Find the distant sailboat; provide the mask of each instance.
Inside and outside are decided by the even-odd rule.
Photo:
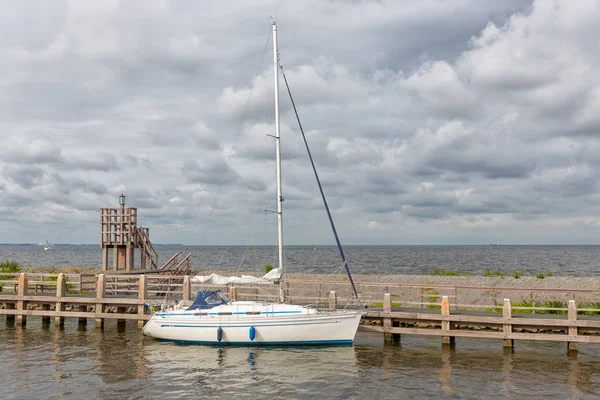
[[[48,242],[50,241],[46,240],[47,241],[43,244],[45,252],[47,250],[49,250],[53,248],[53,245]]]

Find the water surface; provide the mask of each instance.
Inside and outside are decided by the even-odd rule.
[[[8,323],[0,317],[0,353],[2,398],[11,399],[58,398],[76,399],[141,398],[172,399],[227,398],[272,399],[295,398],[369,399],[430,398],[468,399],[537,398],[543,399],[596,398],[600,395],[600,346],[581,344],[579,354],[567,355],[565,343],[516,342],[514,351],[504,351],[500,341],[457,338],[455,349],[441,347],[439,338],[403,336],[400,345],[384,344],[381,334],[358,332],[355,345],[340,347],[271,348],[249,347],[216,347],[180,345],[143,337],[133,321],[118,327],[115,321],[107,321],[104,330],[96,330],[91,319],[88,327],[79,327],[76,319],[67,320],[64,328],[56,329],[53,324],[43,326],[40,318],[30,318],[24,328]]]
[[[521,269],[525,274],[550,273],[557,275],[571,275],[588,276],[600,274],[600,246],[345,246],[345,252],[353,273],[396,274],[426,274],[436,268],[479,274],[487,270],[510,272]],[[276,247],[271,246],[157,246],[160,266],[176,253],[192,254],[192,265],[198,270],[239,270],[262,273],[266,264],[277,265]],[[76,267],[80,266],[101,267],[102,255],[100,246],[58,246],[46,251],[40,246],[0,245],[0,260],[16,260],[23,265]],[[341,266],[338,250],[335,246],[286,246],[285,251],[286,268],[291,272],[302,273],[331,273]],[[136,269],[140,261],[136,259]]]

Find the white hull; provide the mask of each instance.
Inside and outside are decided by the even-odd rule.
[[[313,309],[297,306],[248,302],[235,302],[204,311],[201,315],[198,311],[175,311],[154,314],[142,330],[144,334],[158,339],[201,344],[238,345],[295,345],[318,344],[351,344],[354,338],[361,318],[361,313],[353,311],[319,312]],[[242,311],[229,311],[234,310],[258,310],[249,315]]]

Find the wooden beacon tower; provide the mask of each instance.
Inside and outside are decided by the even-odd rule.
[[[109,258],[109,249],[113,248],[113,271],[124,271],[128,272],[134,270],[135,249],[140,249],[140,269],[150,269],[157,268],[158,254],[151,242],[149,238],[149,228],[137,227],[137,208],[125,207],[125,197],[122,193],[119,198],[120,208],[100,208],[100,246],[102,249],[102,270],[106,272],[109,268],[108,262]]]

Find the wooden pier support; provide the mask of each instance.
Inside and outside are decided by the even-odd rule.
[[[120,259],[119,254],[119,250],[116,246],[114,249],[113,247],[113,270],[114,272],[118,272],[119,262]]]
[[[512,313],[511,304],[509,299],[504,299],[503,306],[503,320],[504,318],[503,331],[506,338],[512,333],[512,325],[510,321],[512,317]],[[503,343],[503,347],[508,348],[514,348],[514,339],[503,338],[502,343]]]
[[[95,324],[96,328],[104,328],[104,319],[101,315],[104,310],[104,304],[99,300],[103,300],[105,296],[105,288],[106,290],[105,281],[105,274],[99,274],[97,278],[96,298],[95,313],[97,317],[95,320]]]
[[[18,279],[18,296],[26,296],[28,292],[28,281],[27,274],[21,273]],[[22,300],[17,300],[17,311],[20,312],[27,310],[27,305],[26,301]],[[26,316],[21,314],[16,316],[16,321],[18,325],[26,325]]]
[[[192,299],[192,288],[191,283],[190,276],[187,275],[183,277],[183,285],[182,290],[183,294],[182,301],[191,301]]]
[[[50,316],[42,316],[42,323],[43,325],[47,325],[50,324]],[[50,311],[50,304],[42,304],[42,311]]]
[[[450,308],[449,303],[448,296],[442,296],[441,311],[443,317],[450,317]],[[448,345],[453,346],[455,343],[455,336],[442,336],[442,345]],[[446,331],[447,332],[451,330],[451,322],[448,320],[441,320],[441,327],[442,331]]]
[[[102,250],[102,261],[103,259],[102,266],[102,271],[105,272],[108,270],[109,247],[103,247]]]
[[[329,303],[329,309],[335,310],[336,308],[337,310],[337,296],[335,291],[331,291],[330,290],[328,299]]]
[[[125,314],[126,312],[126,307],[122,306],[118,306],[117,309],[117,313],[120,314]],[[120,325],[124,325],[126,322],[126,320],[124,319],[117,319],[117,324]]]
[[[15,315],[13,314],[7,314],[6,317],[7,323],[14,323],[15,319]],[[9,310],[13,310],[16,308],[16,304],[14,303],[8,303],[7,302],[6,307]]]
[[[147,281],[145,275],[141,275],[139,279],[138,297],[145,301],[147,294]],[[141,303],[138,307],[138,315],[142,317],[145,313],[145,305]],[[144,327],[146,321],[142,318],[140,318],[137,323],[138,328],[141,329]]]
[[[134,254],[134,248],[132,247],[126,247],[125,250],[125,267],[127,272],[131,272],[132,268],[133,268]]]
[[[577,319],[577,310],[576,305],[574,300],[569,300],[568,307],[568,322],[569,320],[568,335],[571,336],[578,336]],[[578,351],[578,342],[568,342],[568,351]]]
[[[64,311],[64,303],[60,299],[65,296],[66,292],[66,282],[65,278],[64,273],[59,273],[57,280],[56,295],[57,299],[55,309],[56,312],[60,312]],[[60,316],[55,316],[54,318],[55,326],[59,327],[64,325],[64,317]]]
[[[231,301],[236,301],[238,297],[238,288],[234,286],[231,286],[229,292],[229,297]]]
[[[78,321],[78,325],[81,326],[86,326],[87,324],[87,318],[85,317],[79,317]],[[87,312],[87,305],[82,305],[84,304],[80,305],[79,304],[78,311],[81,312]]]
[[[384,294],[383,310],[384,316],[383,323],[384,337],[384,341],[388,343],[396,343],[400,342],[400,334],[396,333],[391,333],[391,329],[393,325],[391,317],[392,304],[391,299],[391,294]]]

